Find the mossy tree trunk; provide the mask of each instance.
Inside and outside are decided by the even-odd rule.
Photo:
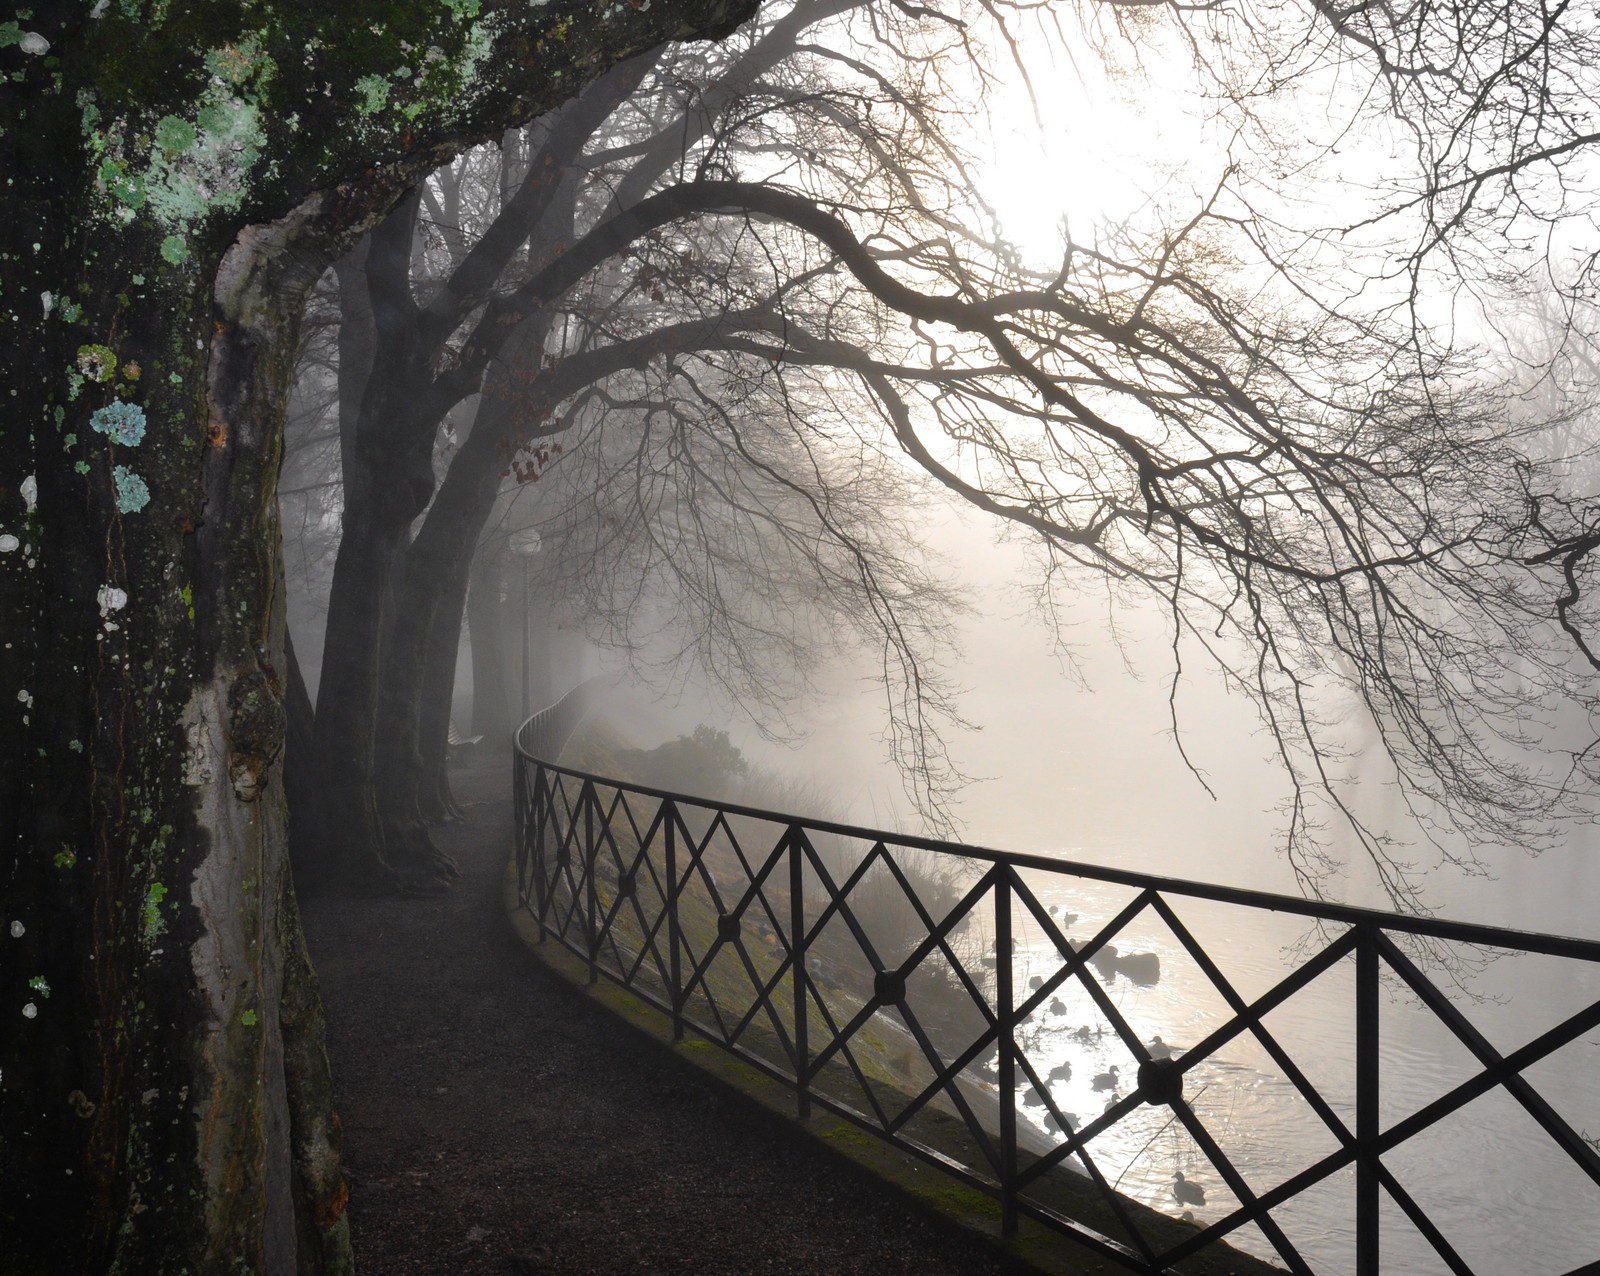
[[[49,6],[0,29],[0,169],[7,176],[7,217],[0,222],[0,382],[8,389],[0,431],[0,810],[0,1263],[8,1273],[330,1272],[349,1268],[342,1176],[316,994],[288,881],[281,779],[286,667],[275,489],[284,411],[302,301],[312,282],[424,174],[456,150],[549,107],[608,65],[656,41],[720,26],[745,15],[719,0],[615,7],[453,4],[196,4]]]

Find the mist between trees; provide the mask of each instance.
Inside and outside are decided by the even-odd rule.
[[[566,690],[551,655],[592,641],[649,685],[707,684],[778,739],[828,661],[867,650],[880,670],[888,748],[917,810],[940,832],[964,779],[944,749],[961,716],[949,684],[962,593],[918,537],[933,500],[962,499],[1040,543],[1039,610],[1065,632],[1097,591],[1152,600],[1169,615],[1175,747],[1192,737],[1176,689],[1187,675],[1217,680],[1253,699],[1293,793],[1283,813],[1284,847],[1309,890],[1337,866],[1330,844],[1364,848],[1397,904],[1420,902],[1392,830],[1372,824],[1343,778],[1351,712],[1367,721],[1424,839],[1468,865],[1476,841],[1540,843],[1552,812],[1584,809],[1587,752],[1570,730],[1535,741],[1528,719],[1590,704],[1583,569],[1589,543],[1585,276],[1528,281],[1507,251],[1485,281],[1476,231],[1522,232],[1461,197],[1436,156],[1415,199],[1398,182],[1397,128],[1430,139],[1429,110],[1397,91],[1387,117],[1349,87],[1330,89],[1308,43],[1269,46],[1287,80],[1276,95],[1238,105],[1233,142],[1125,222],[1062,227],[1058,254],[1040,266],[1011,244],[984,192],[987,89],[1048,59],[1064,37],[1036,14],[916,15],[833,0],[772,10],[720,46],[666,46],[611,70],[573,101],[434,173],[318,285],[304,331],[282,496],[293,590],[327,625],[315,719],[298,723],[316,781],[295,797],[302,872],[351,882],[449,879],[425,826],[451,813],[445,742],[463,616],[471,617],[475,734],[504,739],[518,682],[521,609],[532,612],[535,701]],[[1147,94],[1150,68],[1191,68],[1198,95],[1239,92],[1249,59],[1196,57],[1208,20],[1111,8],[1074,36]],[[1274,129],[1318,97],[1343,131],[1390,142],[1367,191],[1321,177],[1281,178],[1291,148]],[[538,553],[519,559],[509,545],[518,528],[537,531]],[[1465,319],[1435,316],[1470,288],[1479,302]]]
[[[1183,683],[1204,676],[1251,701],[1289,788],[1282,845],[1306,889],[1318,889],[1335,839],[1369,856],[1397,905],[1416,905],[1415,880],[1350,792],[1349,752],[1360,739],[1428,842],[1467,865],[1478,843],[1540,845],[1558,816],[1588,817],[1595,775],[1593,347],[1595,29],[1589,15],[1506,6],[1390,9],[1240,3],[1031,5],[814,0],[764,7],[666,0],[647,6],[353,4],[167,9],[103,4],[0,23],[7,417],[0,439],[0,593],[5,635],[4,901],[0,1236],[23,1269],[135,1270],[347,1266],[344,1197],[316,997],[284,855],[292,831],[300,885],[376,891],[449,881],[427,826],[453,812],[444,765],[456,651],[467,615],[481,703],[470,731],[504,740],[521,622],[598,645],[648,681],[707,680],[777,737],[829,659],[863,652],[880,671],[887,752],[934,829],[963,781],[944,744],[960,722],[948,633],[964,602],[921,535],[937,502],[962,501],[1037,546],[1039,611],[1062,629],[1131,598],[1152,602],[1168,624],[1174,747],[1190,755]],[[1147,118],[1182,115],[1200,141],[1116,217],[1075,214],[1051,248],[1011,242],[986,139],[997,119],[1073,136],[1054,88],[1069,82]],[[300,612],[324,625],[315,708],[284,644],[283,570]],[[507,553],[522,529],[539,532],[537,555]],[[542,649],[536,686],[566,690]]]

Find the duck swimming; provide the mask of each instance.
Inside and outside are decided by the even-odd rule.
[[[1108,1071],[1096,1075],[1092,1083],[1092,1089],[1096,1091],[1114,1090],[1118,1084],[1118,1069],[1117,1065],[1112,1065]]]
[[[1186,1180],[1184,1175],[1180,1170],[1174,1173],[1174,1181],[1172,1189],[1173,1196],[1180,1204],[1191,1205],[1204,1205],[1206,1200],[1205,1189],[1200,1185]]]

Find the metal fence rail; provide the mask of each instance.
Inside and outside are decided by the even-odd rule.
[[[1541,1092],[1529,1070],[1588,1046],[1580,1038],[1600,1025],[1600,995],[1585,995],[1548,1027],[1507,1048],[1446,992],[1459,963],[1518,953],[1600,970],[1600,943],[1390,914],[892,834],[687,797],[555,766],[540,754],[574,710],[557,706],[524,723],[516,739],[517,870],[521,902],[551,939],[670,1015],[677,1035],[691,1029],[794,1088],[801,1117],[819,1104],[997,1197],[1007,1231],[1022,1213],[1070,1234],[1138,1273],[1165,1273],[1216,1241],[1248,1238],[1293,1273],[1314,1271],[1292,1232],[1297,1202],[1316,1193],[1347,1204],[1353,1271],[1375,1276],[1384,1265],[1386,1227],[1409,1225],[1440,1271],[1473,1274],[1458,1226],[1408,1182],[1407,1157],[1487,1095],[1516,1105],[1594,1200],[1584,1228],[1600,1217],[1600,1157],[1588,1132]],[[1469,1064],[1466,1076],[1398,1112],[1381,1062],[1385,1024],[1400,1008],[1427,1014]],[[1206,1097],[1244,1053],[1263,1061],[1251,1083],[1290,1103],[1316,1136],[1293,1140],[1300,1163],[1264,1165],[1239,1114]],[[1268,915],[1298,919],[1295,964],[1248,989],[1225,965],[1229,929]],[[1348,1009],[1347,1045],[1329,1047],[1320,1018],[1310,1052],[1278,1022],[1314,983]],[[1179,1230],[1156,1228],[1117,1185],[1131,1172],[1145,1176],[1145,1202],[1176,1209],[1208,1203],[1207,1217]],[[1192,1043],[1180,1049],[1151,1034],[1145,1006],[1161,983],[1178,996]],[[1312,1075],[1343,1049],[1352,1074],[1336,1084]],[[1091,1202],[1090,1222],[1062,1197]],[[1104,1109],[1077,1115],[1089,1096]]]

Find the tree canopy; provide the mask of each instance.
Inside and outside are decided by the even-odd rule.
[[[728,400],[762,402],[765,422],[786,417],[820,456],[836,445],[810,424],[837,410],[858,439],[882,439],[946,491],[1039,539],[1057,617],[1087,583],[1153,597],[1171,616],[1174,725],[1182,744],[1181,675],[1203,664],[1255,701],[1293,789],[1286,843],[1308,887],[1325,871],[1329,816],[1370,853],[1397,901],[1416,901],[1386,831],[1367,822],[1343,773],[1350,705],[1376,724],[1392,777],[1442,846],[1538,838],[1542,817],[1584,788],[1553,783],[1547,759],[1527,753],[1526,717],[1557,704],[1589,705],[1588,679],[1551,623],[1581,638],[1589,522],[1570,478],[1533,436],[1549,424],[1525,408],[1526,376],[1509,371],[1488,314],[1451,314],[1490,232],[1516,236],[1515,218],[1426,220],[1424,194],[1447,185],[1439,155],[1401,142],[1438,136],[1439,111],[1510,118],[1490,73],[1377,96],[1399,73],[1347,17],[1291,6],[1008,8],[916,12],[866,5],[803,3],[773,12],[715,55],[682,54],[636,70],[628,91],[591,99],[560,161],[546,136],[528,162],[551,161],[571,187],[555,254],[526,217],[453,249],[460,261],[424,308],[482,306],[454,333],[434,325],[443,360],[432,390],[451,401],[481,385],[514,331],[530,335],[506,384],[534,463],[555,429],[664,440],[682,464],[665,471],[642,444],[622,488],[647,492],[655,472],[691,491],[697,474],[686,443],[742,437]],[[1230,141],[1126,221],[1065,228],[1052,260],[1010,244],[984,190],[979,94],[1011,59],[1025,69],[1047,45],[1101,56],[1169,111],[1209,112]],[[939,681],[915,634],[936,631],[865,566],[893,562],[882,539],[857,557],[871,621],[884,633],[897,754],[927,806],[959,777],[938,768]],[[604,545],[647,556],[653,543],[643,522],[623,536],[590,522],[585,558]],[[550,473],[586,494],[602,481],[584,453],[566,450]],[[585,601],[623,630],[640,577],[623,574],[619,602],[592,591]],[[1518,133],[1488,130],[1520,173],[1545,162]],[[1339,139],[1373,148],[1362,189],[1339,170]],[[1533,33],[1506,14],[1493,29],[1517,58]],[[551,187],[541,177],[505,207],[546,208]],[[730,614],[691,592],[679,618]],[[725,643],[713,664],[736,673],[750,667]],[[516,261],[497,283],[468,265]],[[806,383],[833,406],[797,410]],[[441,244],[462,231],[448,215],[437,231]],[[677,574],[693,554],[653,560]],[[801,485],[828,490],[825,467]],[[1318,108],[1292,137],[1282,126]]]

